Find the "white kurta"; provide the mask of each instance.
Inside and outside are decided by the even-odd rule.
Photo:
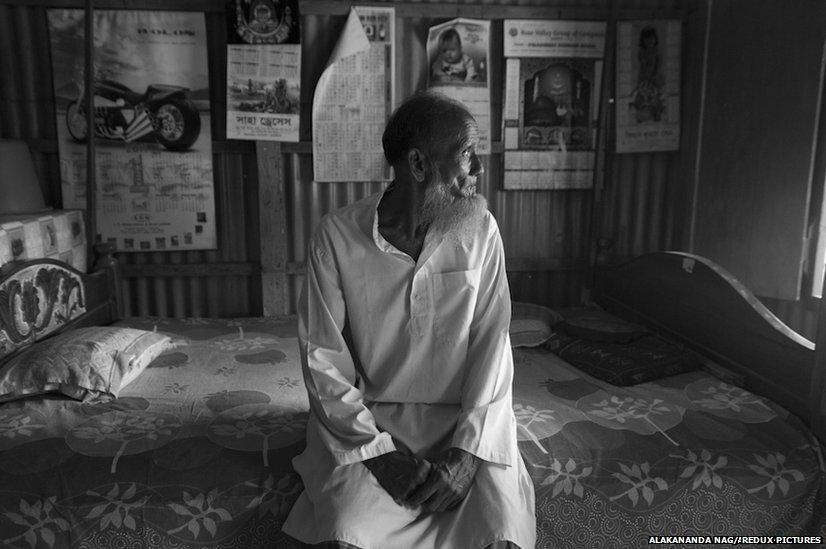
[[[311,410],[307,431],[307,449],[292,462],[306,485],[283,527],[286,533],[309,544],[338,539],[364,548],[480,548],[499,540],[511,540],[524,549],[535,546],[534,488],[518,451],[512,401],[513,362],[508,332],[511,307],[501,239],[495,220],[488,211],[475,237],[464,245],[429,231],[417,262],[388,243],[378,231],[377,207],[382,193],[378,193],[324,217],[308,249],[306,282],[299,304],[299,340]],[[454,511],[427,513],[398,506],[361,461],[405,447],[421,457],[432,459],[451,446],[461,448],[483,459],[467,497]]]

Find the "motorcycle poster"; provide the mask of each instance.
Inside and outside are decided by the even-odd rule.
[[[227,4],[228,41],[227,50],[227,139],[265,140],[299,142],[300,80],[301,54],[298,0],[230,0]]]
[[[95,10],[93,26],[94,49],[93,132],[88,129],[85,85],[84,34],[84,10],[50,9],[48,15],[54,85],[63,205],[67,210],[86,208],[86,143],[91,132],[95,140],[96,219],[99,238],[115,245],[118,252],[171,251],[217,248],[216,237],[205,16],[190,12]]]

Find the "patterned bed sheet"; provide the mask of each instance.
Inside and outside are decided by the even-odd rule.
[[[773,403],[698,370],[634,386],[616,387],[591,377],[548,352],[532,349],[515,349],[514,407],[519,427],[520,448],[536,489],[537,547],[592,547],[607,548],[648,547],[650,536],[699,537],[714,543],[714,536],[826,536],[826,476],[821,445],[801,421]]]
[[[142,318],[123,321],[121,325],[167,332],[180,344],[161,356],[111,403],[89,405],[57,397],[32,398],[0,405],[0,545],[12,547],[296,547],[279,530],[302,486],[289,461],[302,450],[308,405],[302,379],[294,321],[262,318],[223,320]],[[589,377],[544,350],[515,348],[514,404],[522,454],[535,484],[539,547],[647,547],[649,535],[826,535],[826,478],[820,445],[801,423],[771,403],[699,371],[633,387],[614,387]]]

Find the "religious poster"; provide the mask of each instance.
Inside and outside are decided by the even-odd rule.
[[[504,20],[504,52],[506,60],[505,95],[503,113],[504,189],[580,189],[593,187],[599,107],[606,29],[604,22],[540,20]]]
[[[94,86],[96,213],[98,237],[115,245],[119,252],[170,250],[214,249],[217,245],[215,221],[206,35],[204,15],[192,12],[95,10],[93,28],[95,45]],[[84,10],[48,10],[62,191],[64,209],[86,209],[86,142],[89,137],[85,91]]]
[[[394,103],[394,44],[395,12],[392,7],[352,7],[348,19],[315,89],[312,110],[314,181],[382,181],[391,179],[391,171],[385,160],[381,140],[386,120],[391,113]]]
[[[617,153],[679,150],[680,116],[681,37],[682,24],[680,20],[650,20],[646,21],[626,21],[618,23],[617,41],[616,118],[616,149]]]
[[[428,64],[428,86],[463,103],[477,121],[479,132],[479,143],[476,154],[490,154],[490,96],[489,92],[490,22],[486,20],[456,19],[430,28],[427,42]]]
[[[300,82],[301,53],[298,0],[287,0],[276,2],[269,0],[230,0],[227,4],[228,43],[227,50],[227,139],[240,139],[299,142]]]

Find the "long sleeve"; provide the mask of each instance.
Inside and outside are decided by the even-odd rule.
[[[364,405],[362,392],[355,387],[356,371],[352,357],[343,335],[346,313],[346,307],[337,268],[331,253],[332,246],[321,230],[311,242],[308,251],[306,279],[299,302],[298,315],[299,339],[303,372],[312,413],[318,418],[320,437],[338,465],[353,463],[396,450],[391,437],[387,432],[380,432],[371,413]]]
[[[513,465],[515,459],[512,442],[516,436],[516,426],[512,408],[513,359],[509,336],[511,306],[502,241],[495,223],[489,238],[483,265],[476,306],[470,328],[466,375],[463,383],[461,400],[462,408],[452,440],[452,445],[465,450],[484,460],[504,465]]]

